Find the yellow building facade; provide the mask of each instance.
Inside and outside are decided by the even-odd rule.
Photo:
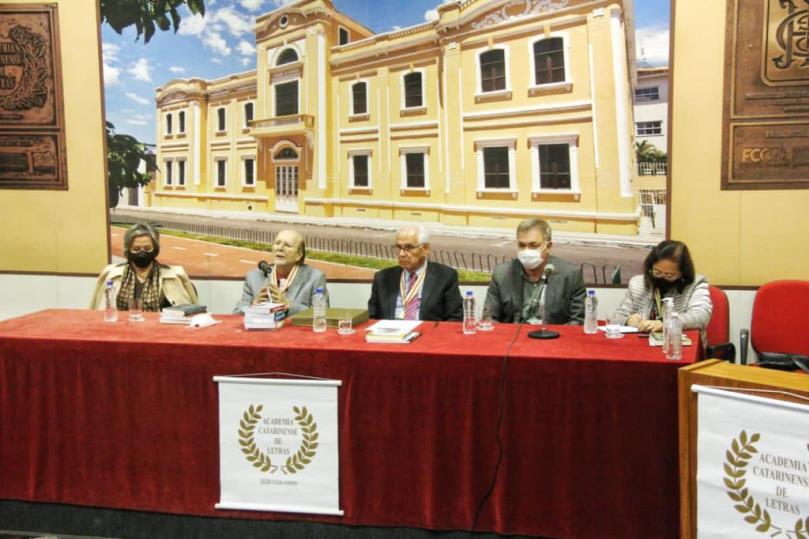
[[[436,21],[378,35],[337,11],[329,0],[303,0],[256,19],[257,70],[209,81],[198,79],[174,80],[157,89],[157,182],[147,190],[146,204],[153,207],[185,207],[258,212],[284,212],[321,217],[408,220],[459,225],[513,228],[525,216],[543,216],[559,230],[627,234],[636,234],[639,213],[632,183],[634,167],[631,94],[634,73],[632,1],[527,0],[523,2],[476,0],[438,5]]]

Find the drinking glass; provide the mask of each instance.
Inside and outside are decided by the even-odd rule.
[[[613,339],[619,339],[625,337],[620,331],[622,319],[621,321],[621,316],[617,311],[609,315],[607,320],[606,329],[606,337]]]
[[[142,302],[141,298],[132,298],[129,302],[128,318],[129,322],[141,322],[145,321],[142,309]]]
[[[338,334],[343,335],[350,335],[355,333],[352,327],[352,320],[350,312],[346,311],[343,317],[338,320]]]
[[[494,325],[491,313],[488,308],[484,307],[481,312],[479,319],[478,326],[478,331],[490,331],[494,329]]]

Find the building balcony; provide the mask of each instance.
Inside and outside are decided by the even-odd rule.
[[[302,114],[296,115],[278,116],[250,121],[249,126],[248,134],[257,138],[268,138],[282,136],[299,135],[303,134],[309,136],[313,133],[315,120],[314,116]]]

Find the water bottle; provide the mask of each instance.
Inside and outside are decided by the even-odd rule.
[[[475,334],[477,331],[477,325],[475,305],[475,299],[472,291],[467,291],[463,300],[463,334]]]
[[[667,324],[669,328],[665,331],[664,344],[664,349],[667,360],[680,360],[682,357],[682,323],[677,312],[671,312],[668,316]]]
[[[312,298],[313,320],[313,331],[319,333],[327,331],[326,299],[323,288],[316,288]]]
[[[598,333],[597,314],[597,309],[598,301],[595,295],[595,290],[590,289],[587,293],[587,297],[585,299],[584,332],[586,334],[594,334]]]
[[[106,283],[104,292],[105,306],[105,322],[116,322],[118,318],[118,313],[116,308],[115,293],[112,280],[107,280]]]
[[[670,297],[662,299],[662,313],[660,313],[661,318],[663,323],[663,342],[666,343],[667,341],[668,326],[668,322],[670,314],[674,313],[674,307],[673,298]]]

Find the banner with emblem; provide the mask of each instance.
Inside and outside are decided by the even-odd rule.
[[[809,538],[809,403],[805,404],[695,385],[691,389],[698,393],[697,472],[697,529],[699,537],[767,538],[778,537],[789,539]]]
[[[340,380],[259,378],[254,377],[222,376],[213,377],[219,387],[220,500],[215,508],[339,515],[344,514],[339,505],[338,391]]]

